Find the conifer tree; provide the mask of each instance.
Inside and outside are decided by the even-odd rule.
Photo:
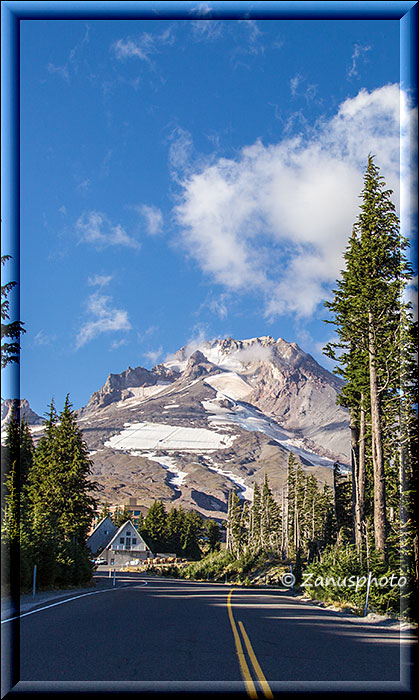
[[[164,552],[166,548],[167,538],[167,513],[164,504],[161,500],[156,500],[151,506],[144,520],[144,532],[146,537],[149,542],[151,549],[155,552]]]
[[[118,508],[112,516],[112,520],[115,526],[119,528],[123,525],[126,521],[131,519],[131,512],[126,505],[122,508]]]
[[[400,362],[402,318],[406,306],[401,299],[407,281],[412,275],[410,266],[403,254],[408,242],[400,235],[399,224],[391,198],[392,191],[387,189],[372,156],[369,156],[364,179],[361,210],[355,225],[345,257],[346,264],[333,301],[325,304],[334,314],[334,322],[340,342],[326,346],[326,352],[339,361],[338,369],[348,384],[343,398],[351,412],[351,423],[355,428],[354,446],[360,447],[367,437],[361,430],[362,416],[371,424],[370,448],[372,465],[374,533],[375,545],[383,558],[386,554],[387,519],[386,500],[386,465],[392,464],[392,457],[386,454],[386,430],[389,438],[391,422],[386,412],[392,400],[397,401],[400,393]],[[352,470],[355,495],[355,533],[359,540],[359,521],[362,516],[362,492],[364,475],[361,461],[356,465],[357,450],[353,450]],[[338,356],[334,353],[338,347],[344,352]]]
[[[182,540],[181,542],[182,546],[182,553],[186,556],[190,557],[194,559],[199,559],[201,556],[201,551],[199,545],[199,539],[202,528],[202,518],[196,511],[189,511],[184,514],[184,524]]]
[[[217,551],[220,547],[221,535],[220,526],[216,521],[212,519],[205,520],[205,527],[208,544],[210,552]]]
[[[285,529],[285,555],[288,557],[290,553],[290,547],[293,547],[296,536],[295,517],[296,484],[296,467],[297,463],[293,453],[290,452],[288,460],[286,489],[285,512],[285,520],[286,524]]]
[[[56,428],[55,439],[55,455],[57,471],[56,477],[60,480],[60,488],[56,490],[57,505],[62,511],[59,518],[58,525],[65,539],[71,539],[80,544],[84,544],[96,509],[96,499],[90,494],[96,488],[96,484],[90,479],[92,463],[88,455],[88,448],[82,437],[82,433],[77,424],[68,395],[67,394],[64,407],[59,417],[59,424]]]
[[[261,545],[261,493],[259,488],[255,481],[253,492],[253,499],[249,516],[249,525],[248,544],[252,552],[258,551]]]
[[[94,515],[96,502],[91,492],[95,490],[95,484],[89,478],[91,471],[91,462],[88,457],[88,451],[76,422],[68,395],[59,418],[52,400],[42,436],[35,451],[33,463],[28,476],[28,497],[34,562],[38,568],[39,582],[45,585],[52,583],[77,583],[88,579],[91,574],[85,544],[87,533]]]

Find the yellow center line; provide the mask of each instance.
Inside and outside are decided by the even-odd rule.
[[[246,648],[253,665],[256,674],[259,680],[265,696],[266,698],[273,699],[273,695],[268,683],[257,660],[256,656],[251,645],[249,638],[245,630],[243,623],[239,620],[238,624],[242,633]]]
[[[231,598],[234,588],[229,593],[227,601],[229,618],[233,633],[238,657],[242,675],[246,685],[247,692],[252,699],[256,699],[258,698],[255,686],[248,667],[244,654],[238,631],[234,619],[231,607]]]

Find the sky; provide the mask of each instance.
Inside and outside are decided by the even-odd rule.
[[[332,367],[321,351],[334,332],[324,303],[330,296],[343,265],[342,256],[358,212],[368,154],[373,152],[399,212],[409,204],[400,204],[400,146],[416,118],[410,96],[400,89],[399,21],[390,19],[211,20],[210,5],[192,6],[188,19],[21,20],[21,230],[20,315],[27,331],[22,340],[20,391],[37,413],[44,416],[52,397],[60,411],[68,392],[75,409],[84,406],[109,375],[136,366],[152,367],[186,345],[229,336],[240,339],[267,335],[295,342],[325,367]]]

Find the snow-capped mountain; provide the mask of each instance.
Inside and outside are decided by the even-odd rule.
[[[134,497],[147,508],[157,498],[200,511],[204,516],[219,517],[225,516],[228,492],[234,488],[243,498],[250,498],[254,481],[261,483],[266,472],[274,494],[280,497],[290,450],[300,456],[302,464],[322,481],[331,482],[333,462],[349,463],[349,433],[347,412],[335,402],[342,383],[295,344],[268,336],[241,341],[231,339],[215,340],[179,350],[173,357],[149,370],[139,367],[109,376],[102,388],[93,394],[86,406],[77,413],[93,462],[93,477],[101,486],[100,498],[114,504],[126,502],[128,497]]]

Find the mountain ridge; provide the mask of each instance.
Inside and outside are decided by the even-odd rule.
[[[161,363],[149,369],[130,367],[119,374],[110,374],[103,385],[76,414],[92,460],[92,478],[99,483],[99,499],[114,504],[123,503],[133,497],[145,511],[157,499],[195,509],[206,517],[225,518],[229,491],[234,490],[243,498],[251,498],[254,482],[261,484],[266,473],[275,496],[281,499],[290,450],[299,456],[303,467],[324,483],[332,483],[334,461],[349,464],[349,424],[347,411],[336,404],[336,397],[343,383],[294,343],[268,336],[243,340],[223,338],[185,346]],[[34,439],[40,434],[38,426],[34,426]]]

